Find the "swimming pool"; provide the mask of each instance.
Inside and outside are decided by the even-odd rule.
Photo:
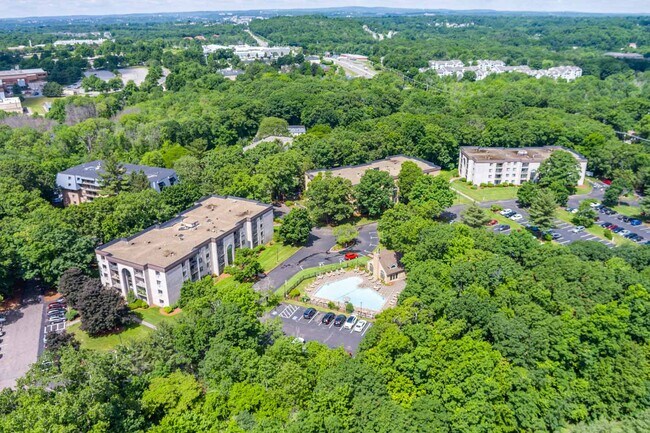
[[[317,297],[337,302],[351,302],[355,307],[379,311],[385,303],[385,298],[371,288],[364,287],[360,287],[363,282],[362,277],[354,276],[330,283],[328,283],[319,288],[314,295]]]

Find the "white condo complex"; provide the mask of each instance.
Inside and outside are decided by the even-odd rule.
[[[491,184],[497,185],[503,183],[519,185],[524,182],[535,179],[541,163],[549,157],[555,151],[561,150],[568,152],[574,156],[579,166],[580,175],[577,185],[583,185],[587,166],[587,159],[578,153],[560,146],[528,147],[520,148],[482,147],[464,146],[460,148],[460,154],[458,167],[460,177],[472,182],[474,185]]]
[[[171,220],[151,227],[131,237],[114,240],[95,249],[102,283],[118,290],[125,296],[130,291],[151,305],[166,306],[174,304],[179,298],[183,282],[189,280],[195,281],[207,275],[220,275],[226,266],[233,264],[237,249],[244,247],[250,248],[270,242],[273,236],[273,209],[271,205],[235,197],[209,196]]]

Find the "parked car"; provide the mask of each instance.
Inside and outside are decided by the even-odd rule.
[[[638,236],[634,239],[636,241],[634,242],[641,243],[645,238],[641,236],[640,236],[636,235]]]
[[[617,228],[613,230],[613,232],[618,234],[625,230],[624,228],[619,226],[618,228],[617,226]]]
[[[310,320],[316,315],[317,311],[316,309],[310,307],[304,311],[303,316],[305,319]]]
[[[297,337],[292,340],[292,343],[297,344],[304,344],[305,342],[304,338],[300,337]]]
[[[619,227],[616,225],[612,225],[607,228],[612,231],[613,231],[617,229]]]
[[[499,223],[498,222],[496,219],[493,219],[491,220],[486,224],[489,226],[493,226]]]
[[[521,214],[517,213],[516,213],[508,218],[512,219],[510,220],[516,221],[520,220],[524,217]]]
[[[358,258],[359,255],[356,253],[346,253],[344,257],[346,261],[347,260],[353,260],[357,258]]]
[[[504,209],[498,213],[502,214],[500,215],[505,215],[510,213],[513,212],[511,209]]]
[[[52,317],[48,320],[51,324],[64,322],[66,320],[65,317],[55,316],[56,317]]]
[[[6,322],[6,317],[4,316],[0,316],[0,324],[2,324]]]
[[[633,226],[640,226],[642,223],[642,221],[638,219],[632,219],[628,222]]]
[[[630,234],[624,235],[625,238],[632,239],[632,238],[637,236],[638,235],[632,232],[628,233]]]
[[[346,320],[346,316],[342,314],[338,314],[334,320],[334,326],[339,327],[341,327],[344,323]]]
[[[551,232],[548,234],[550,234],[553,240],[557,240],[563,237],[562,236],[560,233],[556,232]]]
[[[622,236],[625,236],[629,234],[630,233],[632,233],[628,230],[624,229],[622,230],[618,233],[618,234]]]
[[[502,232],[505,231],[510,230],[510,226],[506,224],[502,224],[497,227],[497,230]]]
[[[354,315],[350,315],[345,322],[344,327],[344,329],[352,329],[356,323],[357,321],[357,317]]]
[[[583,226],[576,226],[575,228],[570,231],[574,233],[579,233],[585,230],[585,227]]]
[[[512,211],[508,213],[504,215],[504,216],[508,218],[513,217],[511,216],[518,214],[516,213],[518,212]]]
[[[367,321],[363,320],[359,320],[354,327],[353,330],[357,332],[362,332],[365,327],[367,323]]]
[[[598,202],[592,202],[591,204],[590,202],[590,207],[594,208],[597,207],[601,206],[602,205]]]
[[[334,320],[335,316],[335,314],[331,312],[328,312],[323,316],[322,321],[323,324],[328,325]]]

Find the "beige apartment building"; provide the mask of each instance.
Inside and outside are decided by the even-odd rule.
[[[331,172],[333,176],[341,177],[350,180],[353,186],[359,183],[364,173],[368,170],[379,170],[388,172],[393,179],[397,179],[403,162],[409,161],[414,163],[420,167],[425,174],[434,176],[440,173],[441,167],[419,158],[402,155],[395,155],[365,164],[350,166],[345,166],[329,169],[318,169],[305,172],[305,187],[320,173]]]
[[[221,275],[226,266],[233,264],[238,249],[245,247],[251,248],[271,241],[273,236],[273,209],[271,205],[236,197],[211,196],[201,200],[172,220],[151,227],[133,236],[114,240],[95,250],[102,284],[120,291],[125,298],[130,291],[150,305],[167,306],[174,304],[179,299],[182,284],[186,281],[196,281],[207,275]]]
[[[560,146],[529,147],[519,148],[487,147],[468,147],[461,147],[458,168],[460,177],[470,181],[475,185],[488,184],[498,185],[504,183],[519,185],[524,182],[536,179],[538,169],[543,161],[550,157],[553,152],[561,150],[568,152],[574,156],[579,166],[580,175],[577,185],[583,185],[586,173],[587,159],[578,153]]]

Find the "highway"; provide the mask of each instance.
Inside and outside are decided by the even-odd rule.
[[[346,72],[349,76],[368,78],[372,78],[378,73],[371,69],[367,63],[365,63],[339,58],[331,58],[332,61],[337,65],[341,66]]]

